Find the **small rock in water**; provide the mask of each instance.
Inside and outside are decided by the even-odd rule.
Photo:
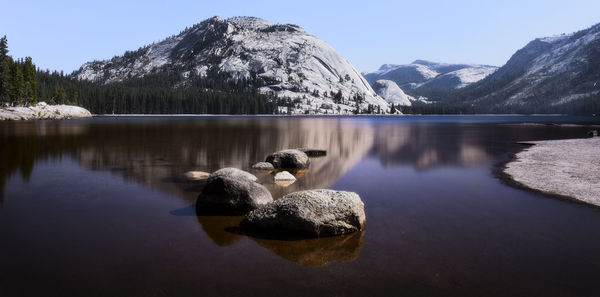
[[[212,173],[208,178],[207,183],[202,192],[199,196],[196,204],[197,212],[201,214],[213,214],[240,215],[273,201],[271,194],[264,186],[256,182],[257,178],[253,175],[247,172],[234,168],[225,168]]]
[[[187,179],[193,181],[204,180],[208,178],[210,174],[211,173],[200,171],[189,171],[184,174]]]
[[[289,194],[277,200],[248,213],[241,224],[241,228],[262,232],[270,232],[285,235],[294,235],[316,237],[338,235],[360,231],[364,228],[365,220],[364,205],[357,193],[331,190],[308,190]]]
[[[303,152],[309,157],[317,157],[326,156],[328,151],[319,149],[303,148],[299,148],[296,150],[299,150]]]
[[[598,135],[598,130],[590,130],[587,134],[588,137],[597,137]]]
[[[295,181],[296,179],[292,174],[286,171],[282,171],[277,173],[274,178],[277,181]]]
[[[266,162],[259,162],[253,165],[252,164],[252,168],[256,170],[273,170],[275,169],[273,165],[273,164]]]
[[[296,178],[290,173],[286,171],[276,173],[274,179],[275,184],[279,185],[280,186],[286,187],[292,184],[296,181]]]
[[[270,163],[277,169],[281,168],[284,169],[304,169],[309,167],[310,161],[307,155],[303,152],[299,150],[293,149],[288,149],[276,152],[270,155],[266,158],[266,162]]]

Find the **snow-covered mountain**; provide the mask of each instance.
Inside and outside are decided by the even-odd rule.
[[[498,68],[494,66],[467,64],[455,64],[439,63],[422,60],[417,60],[410,64],[402,65],[384,64],[376,72],[363,73],[363,75],[372,86],[376,81],[383,79],[393,81],[404,91],[416,95],[424,95],[426,96],[432,92],[446,91],[461,88],[478,81],[493,73]]]
[[[385,99],[388,103],[396,105],[405,106],[411,106],[413,102],[417,101],[426,102],[426,98],[422,97],[415,98],[415,97],[408,95],[394,82],[390,80],[376,80],[372,85],[373,88],[378,95]]]
[[[77,78],[106,84],[144,76],[154,72],[166,69],[181,69],[181,74],[184,80],[191,76],[206,76],[215,71],[224,73],[231,79],[244,79],[259,87],[260,92],[274,95],[281,98],[291,98],[294,103],[292,109],[293,113],[351,113],[358,107],[366,110],[369,104],[384,111],[388,110],[388,103],[377,95],[359,72],[328,44],[295,25],[273,25],[262,19],[251,17],[236,17],[228,19],[213,17],[162,41],[105,61],[97,61],[86,63],[71,75]]]
[[[494,109],[504,109],[508,111],[521,111],[526,106],[530,112],[559,110],[569,112],[569,108],[561,109],[559,107],[574,104],[585,104],[600,99],[600,23],[587,29],[575,33],[535,39],[514,54],[505,65],[483,80],[459,91],[456,97],[469,104]]]

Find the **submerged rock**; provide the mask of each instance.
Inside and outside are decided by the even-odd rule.
[[[296,181],[296,178],[292,174],[287,171],[283,171],[275,174],[274,179],[274,183],[280,186],[286,187],[292,184]]]
[[[295,149],[288,149],[276,152],[270,155],[266,158],[266,162],[270,163],[277,169],[281,168],[284,169],[305,169],[309,167],[310,161],[307,155],[303,152],[299,150]]]
[[[252,168],[256,170],[263,170],[270,171],[275,169],[273,165],[273,164],[266,162],[259,162],[253,165],[252,164]]]
[[[317,157],[326,156],[328,151],[319,149],[303,148],[299,148],[296,150],[299,150],[303,152],[309,157]]]
[[[234,168],[225,168],[215,172],[209,176],[207,183],[198,198],[196,205],[198,214],[217,214],[240,215],[273,201],[271,194],[265,187],[255,181],[258,179],[253,175],[247,172]]]
[[[200,171],[189,171],[184,174],[187,180],[194,181],[204,180],[208,178],[210,174],[211,173]]]
[[[330,190],[308,190],[289,194],[277,200],[247,214],[241,225],[245,229],[251,231],[279,233],[278,234],[318,237],[339,235],[363,230],[365,222],[364,204],[356,193]]]

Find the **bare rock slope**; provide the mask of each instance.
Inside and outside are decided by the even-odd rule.
[[[593,205],[600,206],[600,158],[600,136],[588,139],[578,139],[545,141],[533,142],[535,145],[517,154],[515,161],[508,163],[505,169],[505,173],[512,177],[515,181],[527,187],[547,193],[570,197]]]
[[[78,106],[62,105],[49,105],[44,102],[40,102],[34,106],[22,107],[0,107],[0,120],[21,120],[44,119],[62,119],[77,118],[92,117],[91,113],[86,109]]]
[[[162,41],[109,60],[89,62],[72,74],[75,78],[105,83],[115,82],[133,78],[142,77],[151,73],[168,69],[181,69],[181,75],[186,78],[193,76],[205,76],[215,71],[224,73],[231,79],[243,79],[252,83],[259,88],[260,92],[293,99],[292,113],[350,113],[358,107],[364,109],[371,105],[387,111],[387,103],[375,93],[369,84],[354,67],[328,44],[307,32],[299,26],[290,24],[274,25],[262,19],[251,17],[236,17],[228,19],[213,17]]]

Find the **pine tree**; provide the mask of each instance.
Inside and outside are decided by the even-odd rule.
[[[7,38],[5,36],[0,39],[0,106],[8,102],[8,90],[10,66],[10,58],[8,55]]]
[[[33,104],[37,103],[38,85],[36,75],[36,70],[31,57],[26,57],[23,66],[24,90],[24,94],[25,104]]]
[[[342,92],[341,90],[337,90],[339,91],[333,95],[334,97],[334,102],[339,104],[342,100]]]
[[[64,104],[65,97],[65,91],[63,87],[56,84],[54,90],[54,94],[52,98],[53,103],[60,104]],[[114,108],[114,102],[113,104],[113,110]]]
[[[14,106],[15,105],[19,105],[24,103],[23,99],[24,87],[24,83],[23,74],[20,68],[19,63],[15,61],[16,62],[11,62],[9,75],[8,92],[9,103]]]

